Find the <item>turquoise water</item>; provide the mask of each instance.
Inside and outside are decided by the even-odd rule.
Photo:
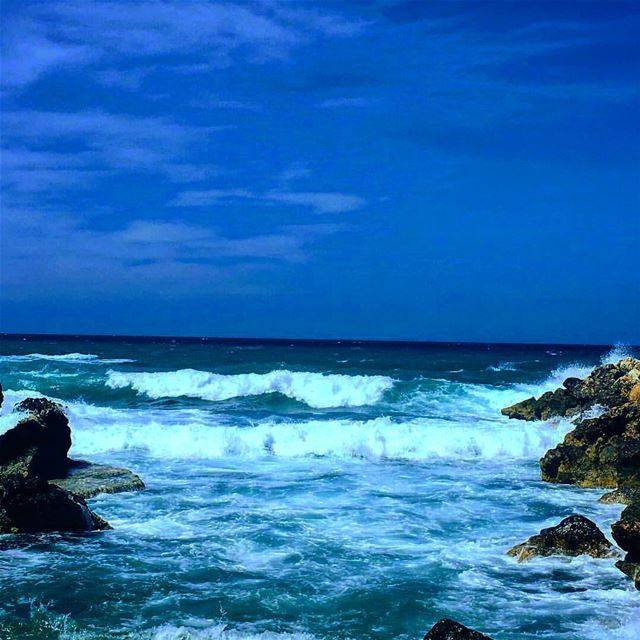
[[[614,360],[634,349],[289,343],[234,343],[30,338],[0,340],[0,378],[7,394],[0,419],[0,432],[17,422],[10,409],[17,400],[37,392],[66,402],[73,431],[72,456],[127,466],[144,477],[147,491],[96,497],[90,505],[113,524],[115,530],[87,535],[0,536],[0,638],[315,639],[419,639],[438,618],[450,616],[502,640],[638,638],[638,594],[608,560],[551,558],[520,564],[504,554],[509,547],[575,511],[593,518],[607,534],[621,507],[596,503],[599,493],[540,482],[537,459],[572,427],[567,422],[529,423],[509,421],[500,415],[500,407],[556,386],[568,375],[583,375],[601,361]]]

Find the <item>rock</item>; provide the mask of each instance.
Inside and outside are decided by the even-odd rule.
[[[622,560],[616,562],[615,566],[626,575],[634,581],[634,585],[637,590],[640,590],[640,563],[634,563]]]
[[[101,493],[112,493],[145,489],[145,485],[139,476],[124,468],[113,467],[106,465],[92,463],[84,461],[71,461],[65,478],[53,478],[50,482],[85,499]]]
[[[540,462],[543,480],[553,482],[578,485],[586,487],[603,487],[640,486],[640,403],[629,402],[613,408],[601,416],[581,421],[572,432],[567,435],[561,444],[547,452]]]
[[[424,638],[424,640],[491,640],[490,637],[469,628],[451,619],[443,618],[434,625]]]
[[[557,525],[553,527],[542,529],[539,534],[531,537],[525,542],[515,546],[507,552],[509,556],[514,556],[521,562],[537,556],[545,557],[558,554],[572,556],[576,556],[585,554],[597,558],[609,558],[618,555],[610,543],[594,522],[581,515],[574,515],[564,519]]]
[[[38,413],[47,411],[51,409],[56,409],[61,411],[65,408],[61,404],[44,397],[31,397],[25,399],[18,403],[13,408],[13,412],[29,412]]]
[[[622,511],[620,519],[612,525],[612,536],[618,545],[627,552],[625,560],[631,562],[640,562],[640,502],[633,502]]]
[[[640,487],[623,487],[609,492],[608,492],[601,496],[598,501],[605,504],[623,504],[627,505],[640,500]]]
[[[108,523],[90,510],[83,499],[68,492],[39,478],[27,478],[16,476],[3,480],[0,484],[0,533],[28,533],[62,531],[67,532],[78,532],[111,529]]]
[[[2,385],[0,382],[0,407],[2,406],[4,399],[4,397]]]
[[[545,420],[555,416],[572,417],[596,405],[611,408],[630,402],[638,402],[640,397],[640,360],[632,358],[625,358],[614,364],[603,365],[594,369],[584,381],[577,378],[567,378],[560,389],[544,393],[539,399],[531,398],[502,409],[502,414],[514,419],[533,420]]]
[[[65,474],[68,464],[67,453],[71,445],[71,432],[67,418],[60,405],[45,399],[36,398],[23,401],[19,406],[24,406],[29,401],[34,401],[36,409],[31,414],[20,421],[17,425],[0,436],[0,478],[9,477],[16,474],[28,477],[39,477],[47,479]]]

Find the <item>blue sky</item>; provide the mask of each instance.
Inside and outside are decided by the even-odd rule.
[[[640,342],[640,137],[639,132],[640,2],[358,0],[327,2],[261,0],[233,3],[182,0],[118,2],[82,0],[31,2],[2,0],[2,331],[550,342]]]

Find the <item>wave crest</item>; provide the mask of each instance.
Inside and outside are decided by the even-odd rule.
[[[233,398],[278,393],[302,402],[313,408],[355,407],[375,404],[394,383],[393,379],[383,376],[327,374],[311,372],[294,372],[287,370],[277,370],[264,374],[251,373],[227,375],[189,369],[167,372],[145,372],[129,373],[113,371],[108,372],[107,386],[115,389],[128,387],[153,399],[182,396],[213,401],[219,401]]]
[[[37,360],[44,360],[67,363],[95,363],[114,364],[135,362],[133,360],[125,358],[103,359],[94,354],[74,353],[65,354],[45,354],[37,353],[21,355],[8,355],[0,356],[0,362],[29,362]]]

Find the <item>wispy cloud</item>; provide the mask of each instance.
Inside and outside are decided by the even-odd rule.
[[[374,104],[374,100],[360,97],[340,97],[338,98],[326,99],[317,105],[322,108],[358,107],[365,107]]]
[[[248,200],[270,204],[281,203],[286,205],[310,208],[318,214],[344,213],[360,209],[366,205],[366,200],[358,195],[335,192],[291,191],[274,190],[263,192],[253,192],[247,189],[216,189],[214,190],[192,190],[183,192],[171,203],[175,206],[182,207],[197,207],[217,205],[239,200]]]
[[[194,144],[203,142],[221,128],[179,124],[167,118],[153,117],[140,117],[124,114],[114,114],[102,111],[58,112],[30,111],[11,111],[3,115],[4,128],[3,173],[4,184],[21,184],[23,188],[28,186],[27,176],[31,173],[35,179],[34,185],[65,183],[84,182],[87,177],[103,175],[109,171],[141,171],[165,174],[172,182],[196,181],[219,174],[219,169],[210,163],[194,164],[188,161],[188,151]],[[65,151],[45,151],[53,143]]]
[[[5,83],[13,87],[28,84],[47,71],[67,66],[79,66],[98,61],[108,62],[120,58],[135,59],[140,63],[168,55],[199,59],[204,69],[228,67],[238,60],[254,63],[286,59],[293,48],[317,36],[344,37],[355,35],[363,26],[362,22],[350,21],[325,11],[304,9],[292,10],[287,2],[254,3],[250,5],[192,0],[148,0],[124,5],[109,0],[95,1],[68,0],[64,2],[24,4],[15,16],[6,12],[4,36],[6,46],[3,74]],[[119,78],[116,70],[97,76],[108,83],[123,83],[127,78]]]
[[[285,225],[268,232],[250,235],[230,236],[213,227],[193,224],[180,220],[132,220],[126,226],[112,230],[90,228],[76,216],[57,211],[6,209],[4,213],[4,232],[23,241],[3,246],[3,284],[6,294],[14,298],[33,294],[34,290],[54,292],[98,292],[105,287],[112,292],[134,291],[162,286],[163,291],[170,290],[175,292],[186,286],[189,291],[198,286],[206,290],[243,288],[245,275],[280,265],[300,263],[309,259],[312,244],[340,230],[339,225]],[[23,276],[28,271],[31,275],[26,283]]]

